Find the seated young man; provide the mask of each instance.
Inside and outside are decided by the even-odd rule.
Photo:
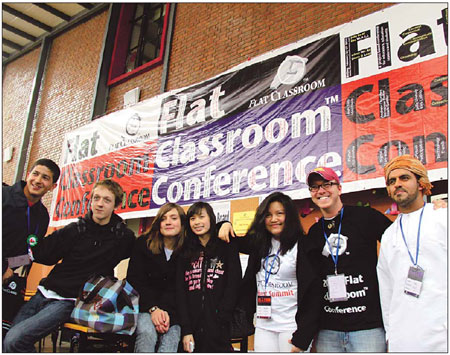
[[[122,202],[123,190],[119,184],[109,179],[100,181],[95,184],[91,194],[91,209],[88,214],[77,222],[72,223],[44,238],[31,248],[33,258],[37,262],[47,265],[56,265],[47,277],[41,281],[35,296],[21,308],[3,342],[3,352],[35,352],[34,344],[42,338],[56,329],[61,324],[68,321],[78,294],[87,279],[94,274],[113,275],[113,269],[121,260],[130,257],[135,238],[134,233],[126,227],[122,220],[114,211]],[[61,263],[57,262],[62,259]]]

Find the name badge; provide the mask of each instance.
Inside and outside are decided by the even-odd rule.
[[[346,279],[344,274],[339,274],[337,275],[328,275],[327,278],[328,293],[330,302],[348,301],[346,286]]]
[[[258,318],[269,319],[271,318],[271,298],[270,294],[266,293],[263,295],[258,295],[257,300],[257,316]]]
[[[411,266],[409,269],[408,276],[405,282],[404,293],[413,296],[417,298],[419,297],[421,291],[424,273],[424,270],[418,266],[417,267]]]

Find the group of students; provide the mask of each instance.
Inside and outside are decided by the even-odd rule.
[[[85,217],[43,238],[37,236],[37,243],[25,243],[32,260],[50,265],[62,260],[39,285],[37,294],[21,309],[3,343],[4,352],[32,352],[34,343],[68,319],[79,289],[93,272],[111,273],[120,260],[130,257],[126,278],[140,294],[135,352],[177,352],[181,348],[187,352],[231,352],[230,325],[234,308],[239,307],[245,310],[249,321],[255,325],[254,352],[291,352],[309,351],[314,338],[317,352],[447,351],[446,269],[440,269],[447,263],[446,208],[434,209],[424,205],[424,195],[429,194],[431,186],[425,168],[416,158],[404,156],[393,159],[385,168],[388,194],[398,204],[401,216],[393,223],[381,213],[369,207],[343,206],[340,196],[342,188],[336,172],[332,168],[319,167],[309,173],[307,180],[312,199],[324,216],[305,233],[302,228],[297,208],[290,197],[280,192],[271,193],[261,203],[245,236],[236,239],[230,222],[217,223],[213,209],[207,202],[196,202],[185,212],[179,205],[169,202],[160,208],[148,232],[137,239],[113,211],[120,205],[123,192],[117,182],[106,180],[97,182],[92,191],[91,209]],[[36,170],[54,177],[50,169],[41,163],[32,168],[22,193]],[[247,267],[243,278],[239,253],[249,254]],[[418,229],[422,233],[420,252],[415,216],[422,207]],[[36,196],[43,192],[38,189],[42,182],[30,181]],[[418,253],[412,266],[408,264],[411,250]],[[31,235],[36,222],[28,222],[27,234]],[[411,273],[417,276],[418,265],[426,274],[412,279]],[[377,241],[381,241],[380,265],[377,254]],[[80,224],[84,229],[83,238],[79,237]],[[398,242],[400,232],[405,243]],[[431,246],[427,238],[428,234],[432,235]],[[403,290],[405,280],[408,288]]]
[[[137,330],[136,352],[154,352],[158,341],[160,351],[176,352],[179,339],[185,352],[232,352],[230,341],[230,327],[233,311],[237,306],[247,311],[248,322],[253,323],[253,314],[257,314],[254,346],[256,352],[290,351],[292,346],[289,342],[296,328],[297,298],[297,280],[304,276],[310,280],[309,273],[299,273],[296,261],[301,250],[297,246],[299,238],[303,233],[294,202],[286,195],[280,192],[274,192],[265,199],[258,208],[254,219],[245,237],[230,240],[229,235],[235,235],[228,222],[216,223],[214,211],[207,202],[195,202],[186,213],[179,205],[168,203],[160,208],[152,224],[150,232],[138,238],[128,266],[127,279],[140,294],[140,311]],[[243,280],[239,252],[249,254],[247,267]],[[257,305],[256,298],[264,298],[264,305]]]

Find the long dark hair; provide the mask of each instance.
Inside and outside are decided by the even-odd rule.
[[[150,251],[154,254],[159,254],[163,252],[164,246],[163,236],[160,232],[160,227],[162,219],[166,213],[173,209],[177,210],[180,218],[181,225],[181,229],[176,241],[174,250],[174,254],[178,253],[182,247],[184,242],[185,236],[186,215],[182,207],[174,203],[166,203],[159,209],[153,221],[149,232],[146,234],[147,238],[147,246]]]
[[[184,255],[191,260],[197,259],[200,255],[200,249],[201,243],[198,236],[192,231],[190,224],[190,218],[193,216],[202,212],[204,208],[210,220],[210,228],[209,232],[210,238],[206,247],[205,254],[212,257],[215,256],[218,244],[220,244],[220,240],[217,236],[216,218],[212,207],[208,203],[204,202],[196,202],[189,208],[187,212],[186,235],[186,250]]]
[[[302,226],[301,226],[297,209],[292,199],[288,196],[280,192],[274,192],[267,196],[258,207],[254,218],[247,233],[253,240],[254,245],[258,251],[258,255],[260,258],[264,258],[270,253],[272,235],[267,231],[265,223],[265,218],[268,212],[270,204],[274,202],[278,202],[282,204],[285,210],[285,218],[284,227],[280,236],[280,253],[283,255],[290,250],[304,233]]]

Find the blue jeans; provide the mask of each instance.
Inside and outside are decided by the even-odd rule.
[[[36,352],[34,344],[57,328],[61,324],[68,320],[74,306],[74,302],[69,300],[65,300],[47,299],[38,291],[19,311],[13,322],[11,329],[8,332],[3,342],[3,352]]]
[[[181,334],[181,327],[178,325],[171,325],[167,333],[163,334],[159,334],[156,330],[149,313],[139,313],[136,332],[137,335],[135,345],[135,352],[139,352],[154,353],[159,338],[158,352],[168,352],[175,353],[177,352]]]
[[[383,328],[375,328],[373,329],[345,332],[329,330],[320,330],[317,337],[316,344],[316,348],[317,352],[373,352],[375,353],[386,352],[386,347],[385,332]]]

